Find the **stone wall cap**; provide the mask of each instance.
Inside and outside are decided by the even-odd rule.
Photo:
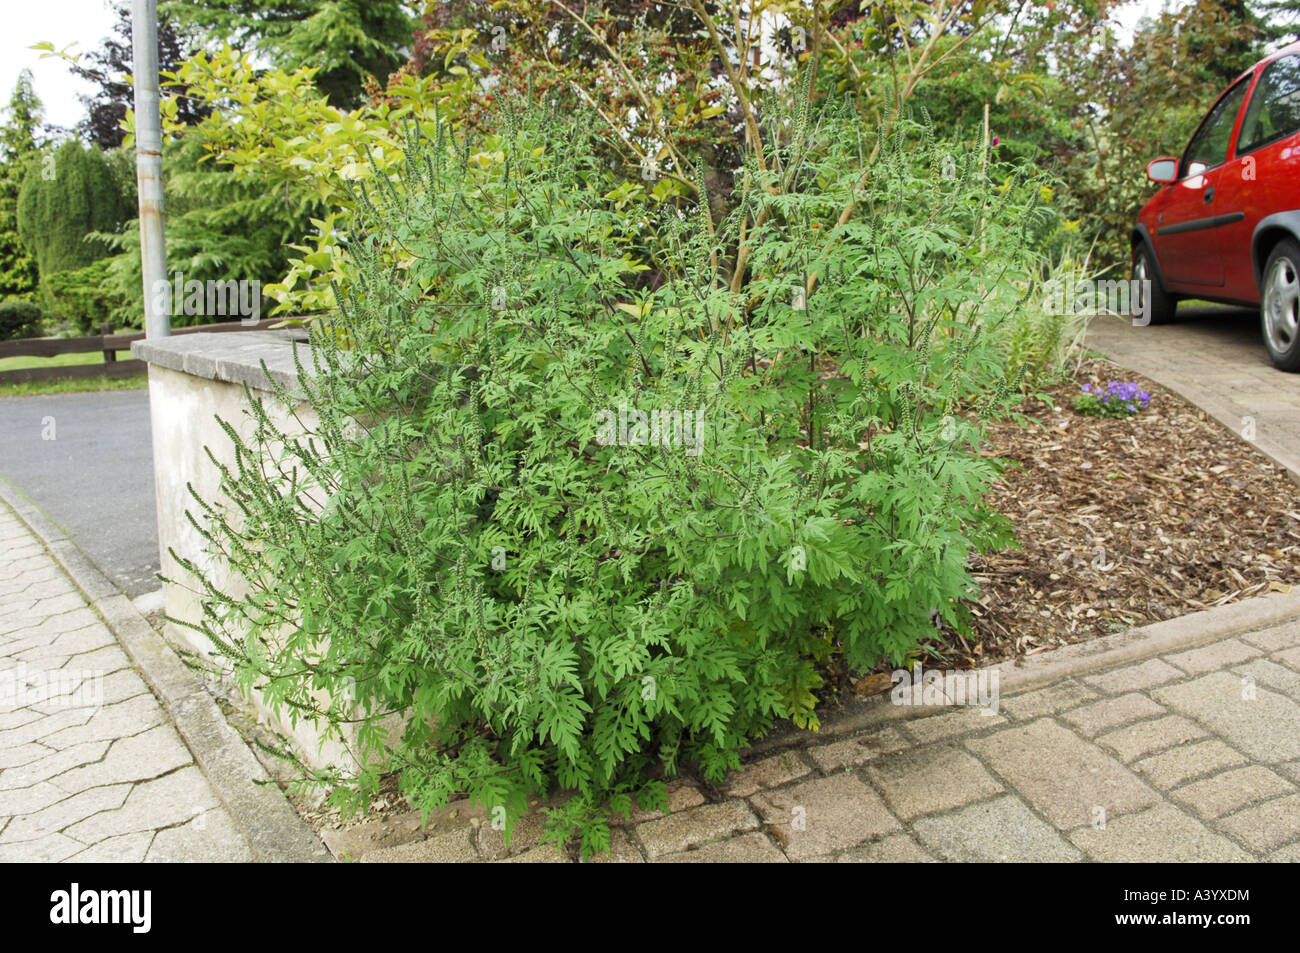
[[[298,356],[308,374],[312,367],[310,352],[300,335],[278,331],[250,331],[233,333],[201,332],[135,341],[130,345],[133,356],[156,366],[202,378],[246,385],[257,390],[272,390],[272,381],[301,396],[293,349],[298,348]]]

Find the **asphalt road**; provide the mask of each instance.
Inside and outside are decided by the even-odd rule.
[[[104,574],[131,597],[159,588],[159,563],[148,393],[147,389],[0,398],[0,476],[42,509],[47,516],[62,527]]]

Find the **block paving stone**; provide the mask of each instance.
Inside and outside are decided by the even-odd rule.
[[[1246,767],[1230,770],[1210,778],[1188,784],[1172,791],[1173,799],[1188,806],[1203,818],[1210,819],[1218,817],[1240,808],[1281,794],[1295,792],[1295,786],[1263,766],[1252,765]]]
[[[1141,691],[1184,677],[1185,673],[1160,659],[1156,658],[1138,664],[1120,668],[1102,675],[1090,676],[1082,679],[1087,685],[1105,694],[1121,694],[1126,692]]]
[[[896,728],[886,728],[876,732],[870,732],[828,744],[815,745],[806,749],[806,753],[816,766],[824,773],[859,765],[884,755],[910,747],[913,743]]]
[[[660,860],[669,863],[788,863],[788,858],[765,834],[752,832],[732,839],[707,844],[695,850],[664,855]]]
[[[0,861],[60,862],[247,861],[254,855],[205,779],[162,708],[135,671],[114,636],[63,571],[7,506],[0,503],[0,714]]]
[[[703,793],[695,784],[685,779],[679,779],[667,784],[667,811],[650,810],[634,805],[630,819],[632,823],[636,823],[673,814],[706,803],[707,799]]]
[[[637,825],[635,833],[650,861],[669,854],[682,853],[710,842],[725,839],[735,834],[756,830],[759,826],[758,818],[742,799],[732,799],[724,802],[708,804]]]
[[[1094,739],[1096,743],[1116,753],[1126,764],[1140,757],[1191,741],[1207,737],[1207,733],[1202,727],[1182,716],[1172,715],[1138,723],[1113,730]]]
[[[1029,803],[1062,831],[1090,823],[1099,808],[1111,817],[1152,805],[1160,799],[1157,793],[1113,756],[1049,719],[1041,719],[1027,726],[1017,726],[986,738],[967,740],[966,745],[997,773],[1027,798]]]
[[[1248,759],[1216,738],[1199,742],[1177,747],[1142,760],[1133,765],[1134,771],[1162,790],[1167,790],[1194,778],[1226,768],[1246,764]]]
[[[744,772],[734,773],[726,789],[729,794],[738,797],[747,797],[763,789],[777,786],[807,775],[813,770],[797,751],[786,751],[745,767]]]
[[[1225,670],[1187,681],[1152,690],[1157,700],[1195,720],[1255,761],[1271,764],[1300,759],[1300,703],[1281,694],[1257,685],[1247,698],[1240,677]]]
[[[1075,845],[1095,859],[1104,862],[1166,862],[1185,863],[1247,861],[1252,858],[1239,846],[1167,803],[1162,803],[1141,812],[1108,820],[1103,830],[1085,827],[1071,833],[1070,838]]]
[[[809,860],[854,847],[870,839],[901,830],[901,822],[889,812],[880,796],[853,774],[838,773],[826,778],[813,780],[757,795],[753,800],[765,824],[791,860]]]
[[[1281,664],[1266,658],[1260,658],[1234,668],[1234,673],[1253,679],[1257,683],[1294,699],[1300,698],[1300,674]]]
[[[1255,646],[1236,639],[1229,639],[1207,646],[1171,655],[1165,657],[1167,662],[1189,674],[1199,674],[1220,671],[1257,657],[1263,654],[1263,650]]]
[[[1232,834],[1256,851],[1267,851],[1300,838],[1300,794],[1272,799],[1258,806],[1241,811],[1218,822],[1220,829]]]
[[[1296,671],[1300,671],[1300,647],[1296,647],[1273,653],[1270,657],[1273,660],[1287,665]]]
[[[1166,710],[1145,696],[1135,691],[1116,698],[1108,698],[1082,706],[1064,714],[1063,718],[1087,737],[1092,737],[1104,730],[1130,722],[1163,714]]]
[[[1300,647],[1300,622],[1289,622],[1266,629],[1241,636],[1242,640],[1267,652],[1275,652],[1294,647]]]
[[[992,728],[1007,723],[1006,717],[987,708],[969,706],[913,720],[904,725],[904,730],[919,743],[926,744]]]
[[[1054,685],[1034,691],[1001,699],[1001,710],[1017,719],[1030,720],[1077,707],[1098,697],[1098,693],[1071,678]]]
[[[942,860],[962,862],[1069,862],[1083,860],[1083,854],[1068,842],[1048,823],[1038,817],[1016,797],[1004,796],[991,801],[968,806],[958,811],[919,820],[914,825],[915,832],[926,849]]]
[[[935,863],[935,858],[920,848],[912,838],[904,834],[893,834],[845,851],[836,858],[838,863]]]
[[[948,810],[1003,792],[1003,786],[972,756],[950,743],[920,747],[913,751],[901,753],[866,767],[866,773],[876,788],[881,791],[893,814],[904,821],[910,821],[919,816]]]

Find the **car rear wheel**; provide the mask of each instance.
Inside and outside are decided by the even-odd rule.
[[[1300,244],[1290,240],[1281,242],[1273,249],[1264,268],[1261,289],[1261,321],[1264,340],[1274,365],[1280,369],[1290,372],[1300,371]]]
[[[1132,279],[1139,283],[1135,290],[1135,299],[1131,303],[1131,310],[1135,317],[1149,315],[1149,324],[1163,324],[1172,321],[1176,313],[1177,299],[1167,293],[1161,285],[1156,268],[1150,258],[1150,253],[1144,244],[1139,244],[1133,250]]]

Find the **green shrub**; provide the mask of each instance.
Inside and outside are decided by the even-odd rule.
[[[14,339],[35,336],[39,333],[42,314],[39,306],[32,302],[24,299],[11,297],[0,301],[0,340]]]
[[[313,202],[296,198],[287,202],[284,190],[269,190],[263,182],[234,172],[224,164],[204,156],[199,142],[189,130],[181,138],[166,140],[163,154],[166,195],[167,274],[170,281],[178,271],[186,281],[258,281],[269,283],[285,274],[291,249],[286,245],[311,228],[310,218],[321,209]],[[114,325],[125,327],[142,327],[144,314],[138,221],[132,221],[119,233],[93,235],[114,253],[104,289]],[[177,308],[170,317],[173,328],[228,320],[227,316],[215,314],[187,314]]]
[[[49,306],[49,317],[66,322],[81,334],[97,334],[104,323],[113,323],[114,312],[121,305],[122,300],[111,277],[113,259],[105,258],[80,268],[57,272],[42,279],[42,293]]]
[[[339,292],[340,314],[312,326],[312,365],[301,382],[320,421],[305,438],[283,433],[258,401],[252,438],[233,438],[238,461],[222,471],[227,504],[200,500],[195,521],[249,589],[230,592],[185,562],[206,593],[200,630],[281,713],[360,725],[361,774],[317,776],[347,808],[375,789],[381,772],[398,769],[411,803],[428,811],[458,792],[517,816],[529,791],[570,788],[579,795],[555,818],[560,839],[581,827],[583,850],[602,849],[609,837],[600,802],[626,809],[632,792],[656,800],[654,779],[694,764],[714,782],[738,764],[738,749],[783,717],[814,729],[820,663],[839,653],[850,668],[904,662],[922,640],[936,637],[931,611],[961,629],[974,588],[967,557],[1007,542],[1004,522],[981,501],[998,464],[979,453],[984,419],[1005,412],[1016,384],[993,337],[1015,310],[1035,262],[1028,245],[1041,213],[1037,187],[959,147],[936,147],[927,131],[900,122],[873,153],[852,113],[811,116],[806,100],[786,119],[784,144],[747,163],[726,219],[712,222],[707,208],[631,201],[640,181],[606,191],[586,138],[590,117],[507,112],[502,134],[476,144],[451,141],[443,129],[408,145],[400,176],[358,196],[359,222],[350,251],[358,278]],[[686,440],[627,426],[632,411],[686,413]],[[394,711],[410,716],[400,740],[387,741],[380,719]]]
[[[18,198],[17,223],[20,237],[36,261],[41,283],[40,292],[45,313],[53,315],[57,313],[50,279],[57,274],[82,268],[108,255],[107,245],[91,237],[91,233],[115,233],[130,216],[131,210],[122,192],[113,166],[98,148],[86,148],[74,140],[67,140],[52,155],[29,161]]]

